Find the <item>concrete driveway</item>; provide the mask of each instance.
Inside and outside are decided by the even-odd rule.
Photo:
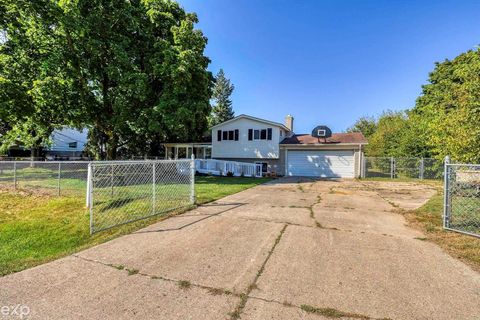
[[[435,245],[421,240],[422,234],[405,226],[404,217],[394,212],[398,208],[413,209],[423,204],[435,191],[431,187],[410,183],[340,181],[321,181],[281,179],[228,197],[156,224],[137,232],[62,259],[15,274],[0,278],[0,306],[29,306],[29,318],[44,319],[203,319],[327,319],[333,317],[351,319],[480,319],[480,275],[461,262],[448,255]],[[2,316],[12,320],[19,316]]]

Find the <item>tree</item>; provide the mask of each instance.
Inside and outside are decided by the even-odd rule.
[[[210,60],[203,55],[207,39],[193,25],[198,22],[196,15],[187,13],[175,2],[170,0],[139,0],[123,1],[107,0],[47,1],[37,0],[31,1],[3,0],[0,4],[1,21],[0,64],[0,119],[4,119],[12,128],[2,139],[21,139],[24,144],[39,145],[45,144],[53,129],[65,125],[89,129],[89,148],[96,157],[102,159],[115,159],[119,152],[130,153],[149,153],[157,151],[161,142],[193,139],[199,139],[208,126],[212,76],[207,70]]]
[[[90,126],[90,147],[99,158],[115,159],[119,151],[151,152],[164,140],[174,141],[200,138],[207,127],[207,118],[210,112],[209,100],[211,93],[212,75],[206,70],[210,60],[203,55],[207,39],[193,26],[198,20],[195,14],[187,14],[175,1],[163,0],[124,1],[104,0],[80,0],[76,2],[62,2],[69,18],[65,23],[67,43],[73,53],[69,58],[74,70],[78,92],[83,92],[84,119],[78,123]]]
[[[210,119],[210,126],[213,126],[231,119],[234,117],[234,112],[232,108],[232,102],[230,97],[234,89],[234,85],[225,76],[223,69],[220,69],[215,79],[215,84],[213,90],[212,98],[214,102],[212,109],[212,113]]]
[[[69,84],[65,77],[65,62],[61,56],[62,47],[59,41],[58,26],[56,17],[60,12],[53,2],[38,1],[1,1],[0,6],[1,17],[0,22],[1,37],[0,46],[0,118],[8,130],[0,138],[0,146],[3,152],[13,143],[20,142],[26,147],[31,148],[33,156],[37,156],[43,145],[48,144],[49,138],[54,129],[64,123],[69,111],[63,102],[67,97]]]
[[[366,153],[370,156],[376,157],[397,156],[403,156],[400,147],[402,139],[407,123],[407,117],[404,112],[386,111],[378,119],[378,120],[375,132],[371,135],[368,141],[369,143],[366,148]]]
[[[367,139],[376,131],[377,125],[376,121],[374,117],[364,116],[360,118],[352,125],[352,126],[347,129],[347,132],[361,132]]]
[[[411,112],[414,126],[418,128],[433,154],[439,158],[444,158],[447,154],[457,161],[472,162],[480,162],[480,48],[461,54],[452,60],[446,60],[441,63],[436,63],[435,70],[429,74],[429,83],[423,86],[422,93],[416,102],[415,106]]]

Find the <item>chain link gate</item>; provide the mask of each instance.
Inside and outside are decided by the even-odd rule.
[[[430,158],[400,157],[363,157],[361,173],[362,178],[376,178],[397,179],[401,178],[406,179],[442,179],[443,175],[443,162],[436,159]]]
[[[92,234],[96,232],[177,209],[189,207],[195,203],[194,179],[195,175],[195,166],[193,156],[191,160],[128,161],[92,162],[89,167],[87,193],[87,205],[90,209],[90,230]]]
[[[471,235],[476,237],[480,237],[480,164],[454,164],[449,162],[447,157],[445,162],[444,199],[444,204],[443,225],[444,229],[450,230]]]

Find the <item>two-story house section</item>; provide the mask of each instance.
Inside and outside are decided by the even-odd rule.
[[[216,159],[236,161],[261,163],[263,172],[272,171],[278,171],[280,165],[280,142],[285,138],[292,134],[291,128],[283,124],[262,119],[246,115],[240,115],[230,120],[217,125],[212,128],[212,158]]]

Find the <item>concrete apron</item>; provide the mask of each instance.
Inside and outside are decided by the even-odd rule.
[[[71,256],[15,274],[0,278],[0,305],[25,305],[30,308],[29,318],[50,319],[80,318],[85,319],[227,319],[239,316],[243,319],[322,319],[334,315],[346,318],[437,319],[477,319],[480,312],[480,275],[446,254],[433,244],[415,239],[422,235],[406,226],[403,217],[393,212],[396,206],[414,208],[424,203],[434,192],[431,188],[417,184],[403,184],[392,193],[394,185],[378,182],[365,184],[354,181],[322,181],[285,179],[259,186],[155,224],[133,234],[127,235]]]

